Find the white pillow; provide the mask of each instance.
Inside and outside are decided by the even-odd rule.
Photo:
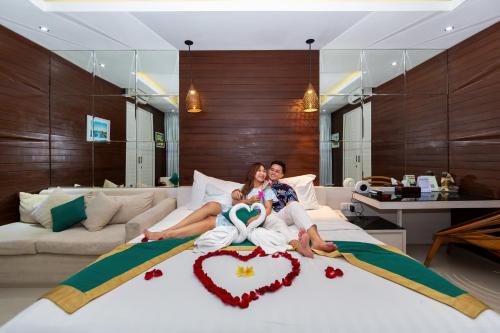
[[[226,181],[212,177],[207,176],[200,172],[195,169],[193,176],[193,184],[191,194],[191,202],[187,205],[187,209],[192,210],[196,210],[203,206],[206,189],[207,184],[212,183],[221,190],[225,192],[230,193],[235,189],[241,188],[243,184],[235,183],[237,182]]]
[[[48,229],[52,229],[52,220],[51,209],[58,206],[68,202],[79,196],[70,195],[65,193],[59,189],[55,189],[52,193],[48,195],[46,199],[39,204],[33,211],[31,215],[36,221]]]
[[[19,194],[20,203],[19,207],[20,217],[20,222],[31,223],[38,223],[31,215],[31,214],[37,206],[47,198],[47,195],[33,194],[21,192]]]
[[[148,191],[150,192],[146,192],[134,195],[110,196],[108,197],[121,205],[121,207],[108,224],[113,224],[126,223],[133,218],[151,208],[152,206],[154,195],[153,191]]]
[[[205,194],[203,199],[203,203],[214,202],[214,201],[219,203],[224,206],[231,206],[232,202],[231,196],[231,192],[227,192],[221,189],[214,184],[209,182],[206,186]]]
[[[118,185],[112,182],[107,179],[106,178],[103,184],[103,188],[115,188],[119,187]]]
[[[306,210],[319,209],[320,207],[316,197],[313,180],[315,180],[316,176],[312,174],[307,174],[307,175],[285,178],[281,179],[280,181],[289,185],[293,187],[297,194],[299,200]]]
[[[109,222],[118,211],[122,204],[113,200],[107,196],[102,192],[98,192],[96,196],[87,203],[85,211],[87,216],[87,219],[81,222],[87,230],[92,232],[100,230]]]

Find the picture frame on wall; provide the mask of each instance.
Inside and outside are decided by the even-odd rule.
[[[165,148],[165,137],[164,133],[154,131],[154,136],[155,144],[156,148]]]
[[[110,125],[110,120],[92,116],[87,114],[87,142],[111,142]]]

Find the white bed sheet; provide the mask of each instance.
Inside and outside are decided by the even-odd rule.
[[[244,310],[224,305],[219,299],[207,292],[192,272],[192,264],[199,255],[190,251],[186,251],[157,265],[164,273],[163,277],[147,281],[141,275],[83,307],[72,315],[68,315],[49,300],[43,299],[36,302],[0,328],[0,332],[39,332],[43,333],[70,332],[209,332],[346,332],[451,332],[455,333],[496,332],[500,331],[500,315],[491,310],[485,311],[474,320],[443,304],[351,265],[341,258],[329,258],[317,256],[313,259],[304,258],[292,253],[301,263],[301,272],[291,287],[282,289],[275,293],[265,295]],[[328,230],[335,239],[374,242],[374,238],[355,226],[333,221]],[[255,266],[255,285],[268,284],[266,272],[276,271],[281,266],[273,264],[272,259],[247,263]],[[235,282],[234,272],[237,262],[231,267],[226,258],[208,263],[214,272],[227,270],[227,280],[223,285],[231,290]],[[165,228],[191,212],[181,207],[151,229],[155,230]],[[331,280],[324,277],[324,270],[329,264],[344,270],[344,277]]]

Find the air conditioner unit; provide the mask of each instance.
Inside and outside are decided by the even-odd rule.
[[[347,96],[347,100],[349,104],[360,104],[363,99],[363,97],[367,97],[372,95],[372,89],[370,88],[365,88],[364,91],[360,88],[354,90]]]

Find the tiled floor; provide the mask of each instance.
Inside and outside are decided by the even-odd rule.
[[[442,248],[433,260],[430,267],[437,272],[448,279],[459,287],[467,291],[480,299],[498,312],[500,312],[500,265],[465,250],[459,248],[455,248],[450,255],[446,255],[444,248]],[[22,310],[34,302],[51,288],[0,288],[0,325],[4,323],[13,317]],[[429,246],[423,245],[409,245],[407,250],[409,255],[421,261],[424,261]]]

